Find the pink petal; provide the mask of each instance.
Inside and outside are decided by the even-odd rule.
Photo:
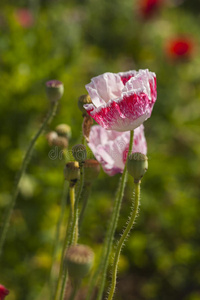
[[[107,102],[111,99],[114,99],[120,97],[121,93],[122,90],[124,86],[119,75],[111,73],[106,73],[104,74],[93,78],[91,83],[85,86],[92,99],[95,106],[98,107],[103,104]]]
[[[129,148],[130,132],[122,132],[110,131],[106,130],[98,125],[96,125],[91,128],[89,139],[89,143],[88,145],[94,154],[97,160],[101,163],[104,170],[110,176],[123,172],[124,167]],[[147,149],[146,140],[144,134],[144,129],[143,124],[134,130],[134,137],[133,152],[140,152],[146,155]]]

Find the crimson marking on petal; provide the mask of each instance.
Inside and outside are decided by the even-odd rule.
[[[122,132],[121,127],[127,127],[128,123],[132,123],[133,127],[132,130],[138,126],[134,127],[134,121],[141,117],[141,116],[146,115],[145,120],[150,116],[152,110],[153,104],[149,99],[146,94],[141,92],[140,94],[124,94],[122,98],[118,99],[117,102],[113,101],[109,101],[109,102],[106,106],[100,107],[96,109],[91,105],[87,107],[88,114],[92,116],[100,125],[106,129],[117,130]]]
[[[133,77],[135,76],[133,75],[130,75],[126,76],[121,76],[121,81],[122,81],[125,86],[127,82]]]
[[[157,89],[156,91],[157,84],[156,77],[153,77],[153,79],[150,79],[149,82],[151,94],[152,104],[154,104],[157,98]]]

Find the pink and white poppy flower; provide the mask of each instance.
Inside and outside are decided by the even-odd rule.
[[[92,78],[92,82],[85,86],[92,100],[92,104],[86,104],[84,107],[90,116],[95,119],[96,122],[104,128],[108,130],[125,131],[133,130],[139,126],[147,119],[151,116],[152,109],[157,97],[156,84],[156,77],[155,73],[151,72],[147,69],[146,70],[132,71],[121,73],[105,73],[102,75]]]
[[[89,146],[97,160],[100,162],[104,170],[107,174],[111,176],[117,173],[122,173],[125,165],[126,159],[128,154],[130,138],[130,131],[123,132],[111,131],[105,129],[98,125],[93,125],[90,132],[88,147]],[[145,137],[144,132],[144,127],[145,126],[141,125],[134,130],[134,137],[133,148],[132,152],[140,152],[146,155],[147,153],[147,146]]]

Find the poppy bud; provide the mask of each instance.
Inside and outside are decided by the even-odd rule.
[[[47,82],[46,83],[46,91],[47,97],[50,101],[50,102],[54,103],[58,101],[63,95],[64,91],[64,86],[62,82],[57,80],[51,80]]]
[[[146,171],[148,168],[148,160],[147,156],[141,153],[137,152],[130,154],[128,157],[127,165],[127,169],[130,175],[134,178],[134,182],[137,183],[139,182],[144,175]]]
[[[52,132],[49,132],[46,136],[49,146],[53,146],[54,145],[54,141],[58,138],[58,134],[54,131],[50,131]]]
[[[87,275],[90,270],[91,269],[94,258],[94,254],[91,248],[87,246],[78,244],[79,245],[70,246],[67,250],[65,256],[65,261],[67,265],[69,276],[74,279],[81,279]]]
[[[88,104],[92,103],[91,99],[89,95],[81,95],[78,100],[78,107],[82,113],[83,115],[87,115],[87,113],[84,107],[82,107],[86,104]]]
[[[94,159],[89,159],[85,161],[84,166],[85,174],[84,172],[85,178],[84,176],[85,184],[89,184],[88,185],[92,183],[98,176],[100,171],[100,166],[99,162]]]
[[[65,137],[69,139],[71,136],[71,127],[69,125],[65,124],[59,124],[56,128],[55,130],[59,136],[61,136]]]

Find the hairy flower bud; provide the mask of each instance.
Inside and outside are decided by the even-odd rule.
[[[81,144],[78,144],[72,147],[72,152],[74,159],[80,163],[86,162],[85,161],[87,157],[87,153],[86,148],[85,146]]]
[[[89,159],[85,161],[84,166],[85,173],[83,174],[85,174],[84,181],[85,179],[85,184],[89,184],[88,185],[92,183],[98,176],[100,171],[100,165],[98,161],[94,159]]]
[[[79,164],[76,160],[75,162],[70,162],[66,164],[64,170],[64,174],[65,180],[70,181],[71,184],[76,184],[76,183],[79,178],[80,174]]]
[[[94,258],[94,254],[91,248],[87,246],[78,244],[79,245],[70,246],[67,250],[65,255],[65,259],[70,277],[74,279],[81,279],[87,275],[87,274],[90,270],[91,269]]]
[[[148,168],[148,160],[147,156],[141,153],[137,152],[133,153],[128,156],[127,166],[127,169],[130,175],[133,176],[135,184],[136,183],[138,183],[144,175],[146,171]]]
[[[46,91],[47,97],[50,101],[50,102],[54,103],[58,101],[63,95],[64,91],[64,86],[62,82],[57,80],[51,80],[47,82],[46,83]]]
[[[69,125],[65,124],[59,124],[56,128],[55,130],[59,136],[62,136],[68,138],[68,139],[71,138],[71,127]]]
[[[92,103],[91,99],[89,95],[81,95],[78,100],[78,107],[82,113],[83,115],[87,115],[87,113],[84,107],[82,107],[86,104],[88,104]]]

